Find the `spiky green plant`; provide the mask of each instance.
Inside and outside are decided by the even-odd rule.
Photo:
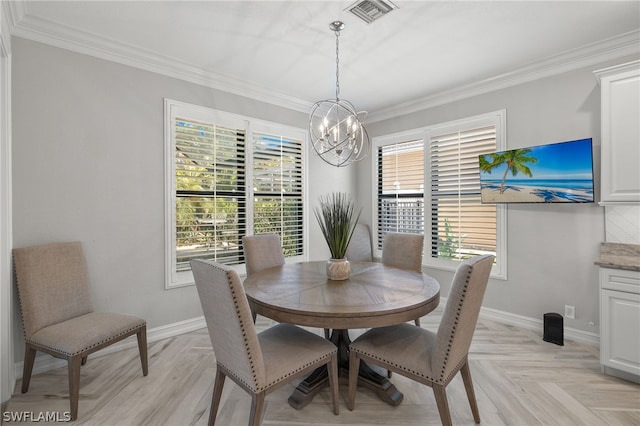
[[[346,256],[346,252],[350,241],[361,213],[361,209],[355,215],[355,203],[344,193],[332,193],[328,195],[320,198],[320,208],[314,208],[314,212],[333,259],[342,259]]]

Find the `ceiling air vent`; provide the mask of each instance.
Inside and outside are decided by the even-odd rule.
[[[359,1],[353,4],[346,9],[367,23],[370,23],[378,19],[397,8],[394,4],[389,1],[375,0],[362,0],[364,1]]]

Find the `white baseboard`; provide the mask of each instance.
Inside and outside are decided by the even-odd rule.
[[[511,325],[538,332],[542,335],[544,330],[543,324],[543,320],[510,313],[489,308],[482,307],[480,314],[481,317],[499,322],[505,324]],[[570,340],[589,345],[599,347],[600,343],[600,334],[580,330],[564,326],[564,338]]]
[[[147,330],[147,342],[153,342],[200,329],[206,327],[205,318],[199,317],[162,326]],[[543,333],[543,324],[542,320],[488,308],[482,308],[480,314],[484,318],[538,332]],[[599,347],[600,341],[599,334],[584,331],[567,327],[564,327],[564,339],[572,340],[577,342]],[[48,355],[39,353],[34,364],[33,374],[37,374],[58,368],[67,366],[66,361],[54,358]],[[92,357],[105,355],[137,346],[137,341],[134,335],[124,340],[94,353]],[[14,364],[14,368],[16,380],[22,379],[23,361],[21,361]],[[441,298],[441,306],[445,306],[447,298]]]
[[[147,330],[147,339],[148,343],[153,342],[186,333],[206,327],[204,316],[200,316],[192,319],[181,321]],[[33,374],[37,374],[67,366],[67,362],[44,353],[38,352],[34,365]],[[126,349],[137,347],[137,340],[135,335],[114,344],[92,354],[91,357],[102,356]],[[20,380],[22,376],[24,361],[14,363],[14,372],[16,380]]]

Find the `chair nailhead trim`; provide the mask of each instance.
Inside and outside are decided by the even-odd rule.
[[[99,346],[112,340],[116,338],[130,333],[141,328],[146,325],[146,321],[144,323],[138,326],[131,328],[120,333],[116,335],[111,336],[107,339],[105,339],[92,345],[86,347],[73,353],[66,352],[58,348],[46,345],[41,344],[33,341],[31,339],[27,339],[28,343],[54,351],[67,356],[75,356],[93,348]]]
[[[465,280],[465,284],[461,292],[461,297],[456,310],[456,315],[447,346],[447,350],[444,358],[445,362],[444,362],[441,370],[439,379],[441,383],[447,383],[451,378],[451,374],[445,378],[444,375],[446,369],[450,354],[454,337],[457,329],[457,325],[459,321],[462,309],[465,299],[471,275],[473,270],[473,265],[468,271]],[[457,368],[452,370],[454,376],[457,371]]]

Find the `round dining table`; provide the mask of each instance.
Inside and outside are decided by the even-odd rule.
[[[415,320],[431,312],[439,305],[440,287],[438,281],[425,273],[391,267],[378,262],[351,262],[351,273],[349,279],[338,281],[328,279],[326,273],[326,261],[311,261],[272,267],[249,275],[244,282],[246,295],[253,312],[279,322],[327,329],[331,330],[330,340],[337,345],[341,375],[348,373],[348,346],[350,342],[348,330],[388,326]],[[359,384],[374,390],[381,399],[392,405],[399,405],[403,396],[387,377],[375,371],[365,363],[361,363]],[[318,369],[298,385],[289,399],[289,404],[298,409],[308,404],[327,383],[326,369]]]

